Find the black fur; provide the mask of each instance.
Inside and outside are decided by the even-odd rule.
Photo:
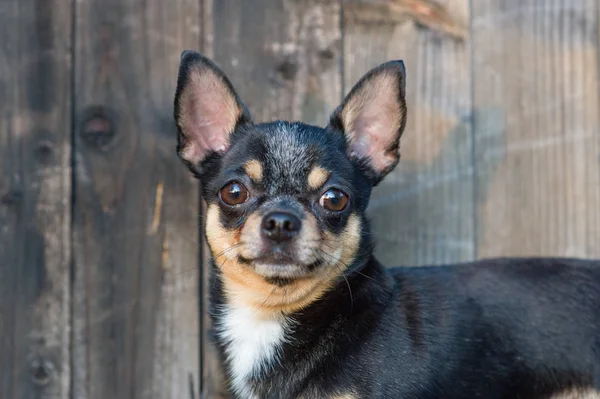
[[[281,365],[254,380],[256,390],[265,398],[294,398],[302,392],[318,399],[352,390],[358,398],[472,399],[549,398],[551,394],[579,387],[593,387],[600,390],[600,263],[575,259],[490,259],[459,265],[386,269],[371,257],[365,262],[357,261],[348,279],[352,296],[345,281],[340,279],[339,284],[321,300],[292,316],[297,322],[289,343],[284,345]],[[214,312],[223,299],[217,271],[215,267],[212,295]]]
[[[280,362],[267,371],[256,374],[251,382],[257,398],[287,399],[296,397],[323,398],[349,393],[361,398],[473,399],[543,398],[573,388],[600,388],[600,262],[575,259],[541,258],[490,259],[457,265],[386,269],[373,257],[371,236],[365,214],[372,186],[380,180],[364,161],[349,159],[338,108],[326,129],[300,123],[276,122],[254,125],[247,114],[232,133],[230,149],[224,154],[212,154],[200,165],[187,165],[202,179],[204,199],[210,204],[218,203],[218,190],[233,179],[243,181],[252,190],[253,199],[237,209],[222,208],[220,224],[227,229],[244,224],[245,218],[269,201],[282,201],[289,209],[314,213],[324,231],[341,232],[351,214],[359,215],[362,221],[359,249],[344,275],[340,275],[334,287],[322,298],[290,316],[296,322],[281,350]],[[321,191],[311,191],[306,184],[306,176],[313,165],[320,165],[332,172],[328,185],[344,188],[351,198],[348,209],[336,217],[322,213],[315,205]],[[215,323],[219,322],[222,306],[226,305],[219,268],[213,263],[211,290],[211,312]],[[243,164],[250,159],[258,159],[265,167],[262,182],[254,186],[243,173]],[[270,283],[284,287],[290,280],[274,277]],[[180,85],[185,83],[185,70],[180,77]],[[217,338],[217,345],[224,351],[224,343]]]

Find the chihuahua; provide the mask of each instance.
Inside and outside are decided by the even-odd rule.
[[[590,397],[600,390],[600,261],[551,258],[498,258],[445,266],[385,268],[373,256],[373,241],[366,213],[371,191],[399,162],[400,139],[406,124],[405,71],[403,61],[390,61],[371,70],[355,85],[332,115],[326,128],[283,121],[255,124],[227,77],[213,62],[197,52],[185,51],[182,55],[175,98],[175,118],[178,130],[177,152],[182,160],[202,183],[202,195],[206,202],[205,235],[212,255],[211,308],[215,336],[231,392],[236,398],[373,398],[462,399]]]

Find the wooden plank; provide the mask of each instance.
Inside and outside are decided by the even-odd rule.
[[[308,0],[299,2],[294,0],[229,0],[205,1],[207,27],[211,25],[206,37],[206,53],[214,58],[230,78],[234,86],[257,122],[279,119],[297,120],[322,126],[328,123],[329,116],[340,102],[342,97],[341,60],[342,51],[340,19],[341,0]],[[205,397],[225,396],[222,372],[219,367],[211,337],[210,324],[206,321],[205,357],[204,361]]]
[[[214,1],[213,18],[214,29],[212,50],[215,59],[230,77],[256,121],[266,121],[278,118],[296,120],[323,125],[327,123],[329,115],[339,103],[341,95],[340,72],[341,54],[340,5],[338,0],[309,0],[305,1],[283,0],[251,1],[237,0]]]
[[[546,255],[600,257],[600,150],[598,77],[598,4],[595,0],[550,1],[514,0],[502,2],[485,0],[473,2],[474,103],[477,108],[495,109],[500,123],[492,124],[476,121],[475,136],[477,187],[489,182],[490,192],[485,196],[478,193],[478,256],[515,255]],[[480,143],[481,138],[497,136],[500,147],[491,147]],[[487,173],[488,162],[499,162],[500,166],[496,173]]]
[[[75,92],[76,137],[75,144],[76,199],[74,209],[74,256],[73,397],[78,399],[135,398],[198,398],[200,386],[198,235],[197,220],[199,209],[198,186],[176,157],[172,104],[181,49],[198,48],[200,41],[200,6],[197,0],[166,2],[155,0],[90,0],[76,3]]]
[[[35,398],[70,398],[70,362],[69,343],[70,257],[71,142],[71,61],[69,56],[71,43],[71,2],[64,0],[20,0],[0,3],[0,109],[0,352],[0,397],[8,399]]]
[[[472,173],[472,141],[469,115],[471,110],[469,50],[467,42],[432,30],[419,27],[409,19],[405,20],[390,12],[376,13],[383,1],[352,0],[345,3],[344,64],[344,89],[348,92],[366,71],[378,64],[391,59],[403,59],[406,63],[407,83],[408,124],[401,142],[401,160],[396,170],[385,179],[374,191],[369,210],[377,245],[376,253],[383,263],[391,266],[439,263],[467,260],[474,257],[474,217]],[[438,3],[454,21],[455,26],[464,26],[468,20],[468,0],[446,0]],[[408,3],[422,7],[430,7],[431,1],[387,2],[388,3]],[[380,18],[367,17],[378,14]]]

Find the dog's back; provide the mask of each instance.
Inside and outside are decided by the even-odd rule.
[[[394,290],[393,303],[385,312],[382,326],[398,323],[399,336],[384,328],[374,346],[385,345],[391,357],[402,357],[431,382],[427,389],[432,398],[520,398],[544,398],[555,392],[594,388],[600,389],[600,262],[571,259],[531,259],[489,259],[467,264],[444,267],[398,268],[391,271],[397,284]],[[392,386],[398,375],[392,367],[385,367],[383,372],[388,380],[383,386]]]

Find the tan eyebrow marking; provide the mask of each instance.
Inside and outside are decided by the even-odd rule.
[[[262,180],[263,176],[263,168],[261,164],[258,160],[253,159],[246,162],[243,167],[246,173],[254,182],[258,183]]]
[[[311,189],[317,189],[321,187],[327,180],[329,176],[329,172],[320,166],[315,166],[310,172],[308,176],[308,184]]]

